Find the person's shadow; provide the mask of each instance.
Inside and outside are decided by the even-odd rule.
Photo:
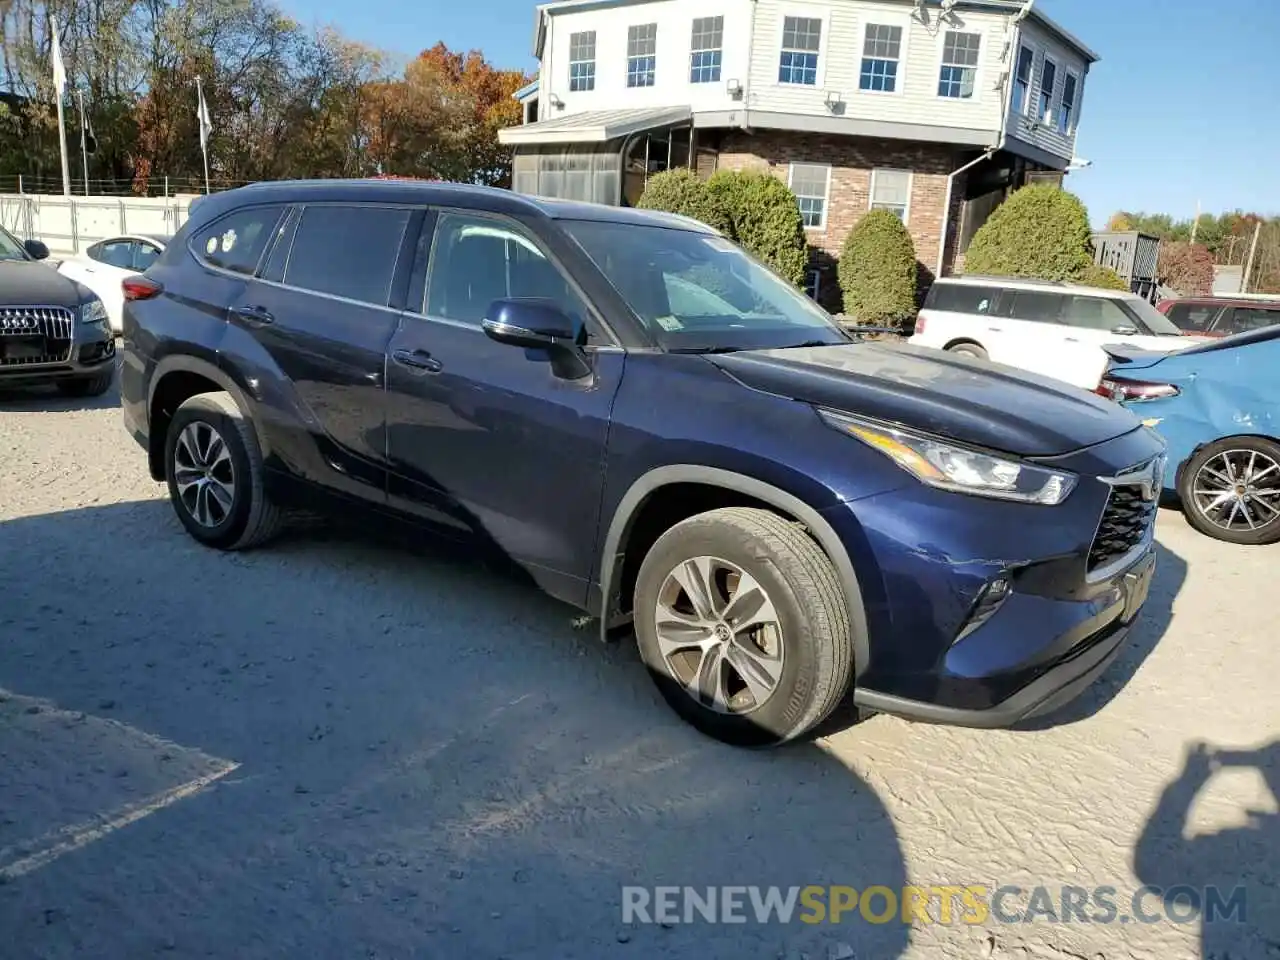
[[[1234,767],[1258,769],[1276,800],[1280,804],[1280,739],[1254,750],[1220,750],[1200,743],[1190,746],[1180,775],[1166,787],[1136,846],[1133,868],[1141,883],[1151,888],[1144,912],[1153,914],[1163,899],[1165,917],[1193,917],[1195,897],[1199,897],[1202,959],[1273,957],[1280,948],[1280,813],[1247,810],[1247,824],[1186,838],[1186,823],[1196,797],[1215,772]]]

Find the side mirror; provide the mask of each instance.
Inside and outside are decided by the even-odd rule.
[[[1137,335],[1139,331],[1137,328],[1131,325],[1119,325],[1114,327],[1111,332],[1116,335],[1127,336]]]
[[[49,249],[46,244],[41,241],[34,239],[27,239],[23,245],[28,254],[37,260],[43,260],[49,257],[50,253]]]
[[[519,347],[544,354],[550,359],[554,374],[564,379],[576,380],[590,374],[591,370],[578,343],[579,326],[552,300],[536,298],[495,300],[490,306],[482,326],[486,335],[496,342]]]

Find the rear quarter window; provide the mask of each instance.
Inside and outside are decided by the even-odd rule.
[[[960,284],[936,283],[931,287],[924,307],[931,310],[983,315],[994,312],[998,291],[994,288]]]
[[[258,207],[245,208],[229,213],[194,233],[190,246],[196,257],[208,265],[236,273],[251,275],[255,273],[263,255],[270,243],[285,208],[282,204]]]

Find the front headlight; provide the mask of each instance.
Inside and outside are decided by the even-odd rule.
[[[104,303],[98,298],[94,298],[83,303],[80,308],[80,322],[88,324],[106,322],[108,318]]]
[[[1001,499],[1056,506],[1064,501],[1076,484],[1076,477],[1072,474],[1001,457],[902,429],[865,420],[829,410],[819,409],[819,413],[828,424],[859,439],[888,456],[899,466],[922,482],[941,489]]]

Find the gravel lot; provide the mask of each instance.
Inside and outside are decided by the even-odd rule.
[[[220,555],[187,538],[121,424],[115,396],[87,403],[38,392],[0,395],[0,955],[6,957],[435,958],[956,958],[1263,958],[1280,956],[1280,813],[1271,789],[1280,792],[1280,650],[1275,629],[1276,549],[1235,548],[1195,535],[1173,511],[1159,518],[1160,570],[1143,625],[1123,658],[1084,701],[1029,730],[985,732],[918,726],[881,716],[814,744],[764,754],[718,746],[683,726],[658,699],[629,644],[606,648],[571,627],[572,611],[471,562],[330,528],[297,534],[254,554]],[[1115,886],[1121,914],[1142,883],[1248,886],[1246,923],[960,923],[870,923],[852,913],[843,923],[623,925],[621,885],[980,885]],[[1217,772],[1187,752],[1196,740],[1233,753]]]

